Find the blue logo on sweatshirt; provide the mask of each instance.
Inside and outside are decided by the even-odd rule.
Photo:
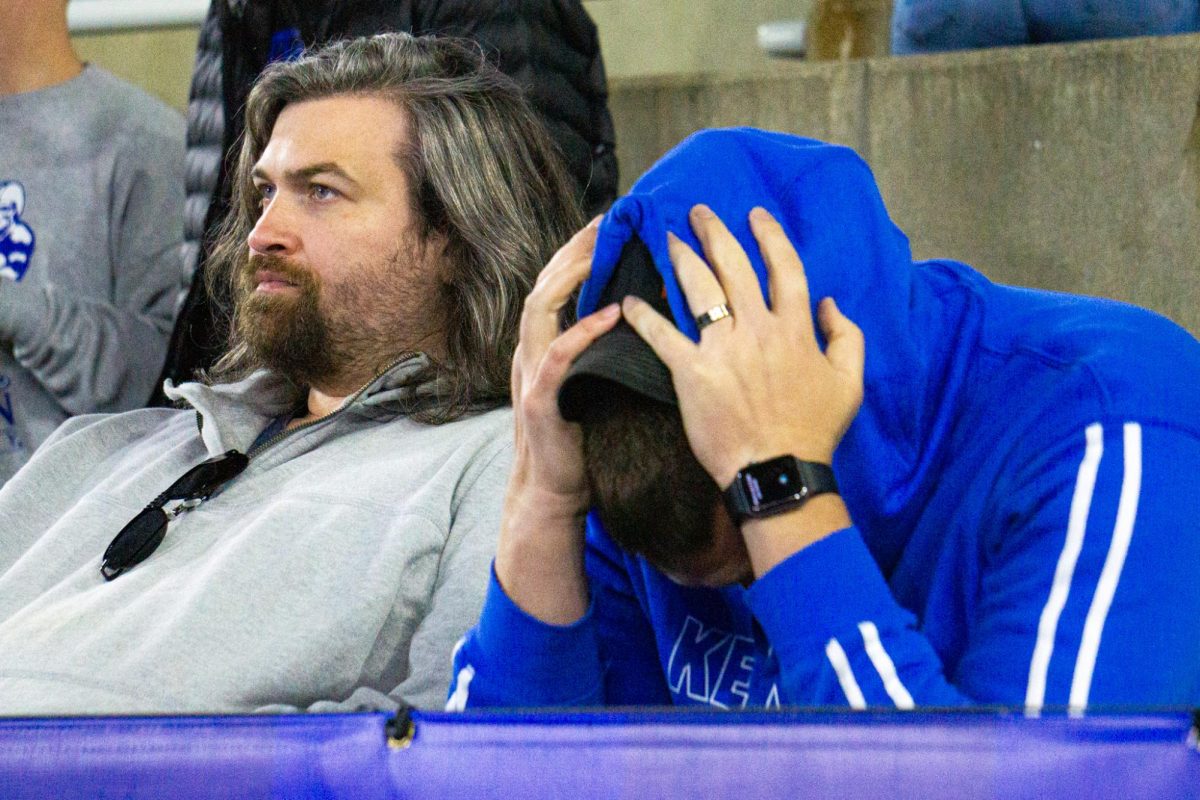
[[[0,181],[0,276],[15,281],[20,281],[27,271],[35,246],[35,237],[32,229],[22,221],[26,198],[23,185],[15,181]]]

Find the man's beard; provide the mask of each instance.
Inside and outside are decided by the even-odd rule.
[[[276,255],[253,254],[239,275],[234,325],[255,363],[277,372],[299,386],[358,388],[403,353],[400,311],[406,306],[397,295],[405,292],[393,279],[402,256],[398,251],[387,261],[381,281],[362,274],[356,282],[324,287],[316,274]],[[271,271],[296,287],[283,292],[256,292],[255,272]]]
[[[334,352],[328,324],[319,307],[319,288],[316,277],[306,270],[294,267],[286,259],[271,255],[252,255],[239,275],[234,325],[239,336],[256,362],[281,374],[298,385],[308,386],[321,381],[335,372],[339,357]],[[277,273],[295,286],[295,290],[282,293],[257,292],[254,275],[261,270]]]
[[[234,327],[254,363],[281,374],[298,386],[355,391],[405,353],[418,350],[434,356],[444,335],[446,297],[432,271],[426,266],[422,248],[401,246],[385,258],[352,265],[341,281],[325,282],[315,273],[279,255],[255,253],[248,258],[237,277]],[[258,291],[254,273],[269,270],[296,287],[285,291]]]

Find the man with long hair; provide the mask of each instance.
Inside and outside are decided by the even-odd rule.
[[[340,43],[266,71],[249,97],[232,207],[216,245],[212,279],[226,281],[233,295],[230,350],[205,381],[167,388],[181,407],[81,419],[66,425],[0,494],[0,708],[4,713],[241,711],[264,708],[351,708],[434,704],[444,695],[446,659],[482,603],[512,449],[507,393],[521,303],[549,255],[581,223],[568,176],[517,87],[487,64],[478,49],[457,42],[392,34]]]
[[[212,235],[231,199],[230,190],[234,177],[232,159],[226,157],[244,126],[244,106],[254,81],[268,64],[341,39],[388,32],[457,37],[478,43],[493,64],[519,84],[562,155],[584,208],[593,214],[606,208],[616,196],[617,176],[613,123],[607,104],[607,86],[597,30],[581,0],[312,0],[212,0],[201,30],[188,104],[188,198],[185,222],[185,261],[192,283],[170,341],[162,376],[178,383],[194,379],[198,371],[211,367],[227,346],[215,311],[227,295],[208,290]],[[160,390],[156,390],[153,405],[170,405]]]

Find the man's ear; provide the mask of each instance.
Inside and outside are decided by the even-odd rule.
[[[445,233],[438,231],[432,231],[426,238],[422,245],[422,256],[426,263],[430,265],[440,285],[449,285],[454,281],[454,276],[449,255],[449,240]]]

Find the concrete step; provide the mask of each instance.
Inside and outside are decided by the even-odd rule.
[[[1200,35],[1116,40],[829,63],[783,62],[751,75],[684,75],[612,81],[611,101],[625,186],[683,137],[706,126],[751,125],[852,145],[871,163],[895,221],[909,234],[917,258],[944,257],[966,261],[1001,282],[1111,297],[1151,308],[1200,333]]]

